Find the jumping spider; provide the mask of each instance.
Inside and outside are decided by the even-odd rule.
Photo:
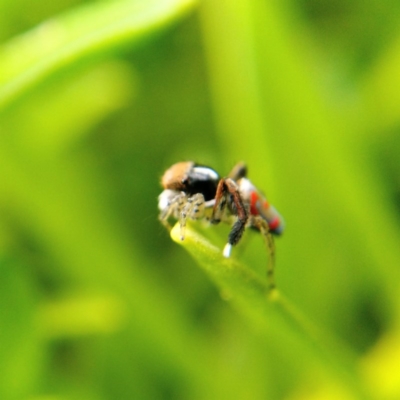
[[[279,235],[283,232],[284,224],[282,218],[272,205],[268,203],[266,199],[247,177],[247,167],[242,163],[237,164],[226,178],[221,178],[217,172],[209,167],[197,164],[191,161],[175,163],[165,172],[161,180],[164,191],[160,194],[158,206],[160,211],[159,218],[162,223],[169,228],[168,218],[172,216],[179,221],[181,240],[184,240],[186,222],[188,218],[195,220],[209,216],[210,222],[217,225],[221,220],[229,223],[233,215],[237,218],[233,225],[229,234],[228,241],[223,250],[223,256],[229,257],[233,246],[239,242],[246,227],[252,228],[262,233],[265,239],[269,253],[268,275],[271,287],[275,287],[273,277],[274,271],[275,249],[272,234]]]

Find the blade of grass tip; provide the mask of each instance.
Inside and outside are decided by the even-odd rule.
[[[150,0],[142,2],[124,0],[116,2],[95,2],[94,4],[84,5],[69,12],[46,21],[34,29],[8,42],[0,48],[0,109],[4,108],[20,97],[26,92],[49,76],[83,58],[108,51],[108,50],[129,42],[131,46],[137,45],[150,36],[169,26],[190,10],[197,4],[197,0]]]
[[[186,227],[185,240],[181,240],[179,223],[177,223],[171,231],[171,238],[186,249],[222,291],[222,296],[239,304],[246,314],[260,322],[262,326],[267,328],[268,333],[278,335],[280,341],[289,332],[295,339],[298,346],[312,354],[325,368],[343,381],[356,394],[357,398],[370,399],[362,386],[356,369],[357,357],[349,348],[331,335],[316,326],[311,322],[286,298],[276,289],[269,291],[267,279],[264,280],[249,268],[232,258],[228,259],[222,256],[222,251],[210,243],[202,236],[193,230],[190,226]]]

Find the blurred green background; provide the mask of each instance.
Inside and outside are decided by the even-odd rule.
[[[93,399],[266,399],[271,400],[400,399],[400,71],[400,3],[393,0],[203,0],[34,1],[0,0],[0,347],[0,399],[48,400]],[[173,242],[156,218],[160,175],[174,162],[193,159],[226,174],[237,161],[246,161],[252,181],[265,192],[287,221],[286,233],[278,240],[276,277],[279,290],[296,309],[323,332],[319,337],[330,356],[326,358],[302,346],[304,339],[269,315],[252,317],[232,303],[198,266],[196,260]],[[268,255],[260,236],[249,231],[232,255],[263,277]],[[229,227],[213,227],[201,231],[219,246],[223,245]],[[352,360],[350,368],[341,355],[343,348]],[[262,326],[275,324],[272,336]]]

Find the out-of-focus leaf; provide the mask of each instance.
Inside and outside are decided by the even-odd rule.
[[[257,184],[272,182],[272,193],[279,181],[279,196],[276,205],[286,219],[287,227],[279,256],[283,263],[283,284],[294,298],[309,312],[328,323],[333,323],[329,314],[341,309],[350,313],[357,300],[350,291],[365,291],[365,286],[385,288],[385,298],[380,300],[393,310],[397,305],[395,300],[398,289],[400,256],[397,250],[399,233],[388,202],[378,190],[371,190],[375,184],[349,145],[346,133],[352,127],[347,124],[348,115],[342,119],[324,97],[309,52],[308,35],[299,18],[288,6],[287,2],[257,0],[252,2],[205,1],[203,20],[208,55],[221,138],[228,147],[240,159],[244,158],[250,164],[249,175]],[[379,207],[380,234],[370,227],[373,207]],[[298,260],[304,260],[306,265],[315,265],[319,268],[298,268]],[[253,129],[252,120],[261,121],[263,129]],[[347,297],[334,298],[337,292],[347,293]],[[247,42],[245,54],[239,46]],[[252,98],[252,103],[246,102],[247,96]],[[232,130],[233,125],[242,131]],[[249,74],[242,74],[245,67]],[[233,86],[235,95],[230,95]]]
[[[81,71],[71,79],[59,80],[56,85],[52,85],[44,90],[36,92],[31,103],[22,103],[21,107],[17,107],[1,121],[3,133],[29,153],[35,153],[38,157],[53,158],[59,157],[61,153],[83,139],[81,138],[90,133],[92,128],[121,108],[134,98],[135,90],[135,76],[131,68],[121,62],[109,61]]]
[[[399,125],[400,119],[400,77],[398,72],[398,68],[400,61],[400,33],[393,39],[381,55],[364,75],[359,83],[361,105],[359,119],[360,131],[368,137],[371,135],[381,135]]]
[[[0,49],[0,109],[22,95],[45,78],[89,55],[100,54],[123,44],[136,45],[171,24],[195,5],[196,0],[122,0],[117,2],[109,1],[87,5],[61,16],[47,21],[31,31],[10,41]]]
[[[400,372],[398,366],[398,361],[400,358],[400,336],[398,330],[384,335],[379,341],[368,353],[362,360],[362,370],[364,374],[367,385],[371,388],[371,392],[375,394],[377,398],[382,399],[394,400],[400,398]]]
[[[37,319],[42,335],[48,338],[53,339],[81,337],[86,335],[101,334],[110,334],[120,329],[126,322],[127,312],[123,304],[118,298],[104,296],[77,296],[43,304],[39,308]]]
[[[0,378],[0,398],[7,399],[24,398],[36,390],[37,382],[43,371],[43,342],[41,342],[34,316],[37,297],[31,277],[26,267],[9,257],[1,256],[0,261]]]

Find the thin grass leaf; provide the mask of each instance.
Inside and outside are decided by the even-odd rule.
[[[268,288],[267,279],[263,280],[248,267],[240,263],[234,258],[224,258],[220,249],[208,242],[205,238],[189,227],[186,228],[185,239],[181,240],[179,223],[171,231],[171,238],[185,248],[219,288],[224,299],[230,300],[248,317],[258,326],[265,330],[268,335],[268,340],[274,339],[282,344],[291,346],[293,357],[302,357],[306,355],[304,362],[312,364],[316,361],[324,369],[340,379],[357,398],[371,398],[365,392],[361,384],[356,367],[357,359],[351,350],[324,331],[316,327],[287,299],[275,288],[271,292]]]
[[[47,21],[31,31],[12,40],[0,49],[0,109],[5,107],[42,81],[58,71],[84,58],[97,54],[101,54],[118,46],[128,43],[132,46],[136,46],[152,35],[167,27],[177,20],[196,4],[196,0],[158,0],[138,1],[126,1],[96,3],[83,6],[68,13]]]

